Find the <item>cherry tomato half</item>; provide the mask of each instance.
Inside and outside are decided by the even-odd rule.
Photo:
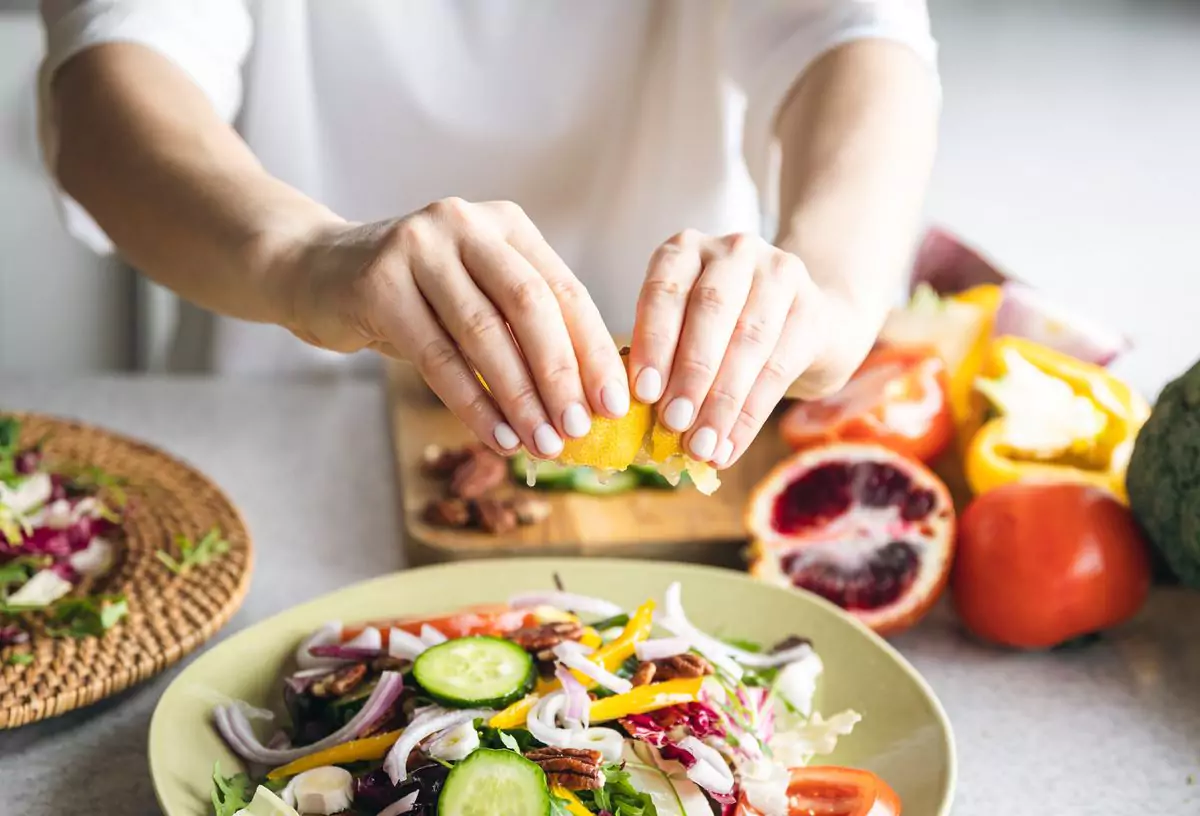
[[[931,349],[880,344],[873,350],[849,382],[837,393],[822,399],[795,403],[783,414],[780,432],[791,447],[798,450],[820,444],[841,441],[875,442],[919,461],[930,462],[943,452],[954,438],[954,424],[947,395],[948,382],[945,364]]]
[[[1151,580],[1149,550],[1129,509],[1103,490],[1081,484],[1027,482],[1007,484],[976,497],[960,518],[957,551],[951,577],[953,603],[965,627],[981,639],[1017,648],[1046,648],[1118,625],[1133,616],[1147,599]]]
[[[391,628],[397,628],[418,636],[423,625],[429,625],[450,639],[479,635],[496,636],[506,634],[527,626],[537,625],[537,620],[530,609],[515,609],[503,604],[466,607],[448,615],[417,617],[377,621],[344,628],[342,635],[343,642],[353,639],[369,625],[381,630],[385,649],[388,644],[388,633]]]
[[[864,770],[832,766],[815,766],[792,769],[788,792],[789,816],[901,816],[901,802],[894,790],[875,774]],[[737,805],[737,816],[761,816],[760,812],[743,799]]]

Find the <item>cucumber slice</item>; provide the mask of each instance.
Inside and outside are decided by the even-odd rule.
[[[565,488],[569,486],[577,468],[565,466],[548,460],[535,460],[535,472],[536,482],[534,487],[545,489]],[[510,459],[510,470],[513,480],[522,485],[527,485],[527,464],[531,459],[523,450]]]
[[[532,689],[537,674],[532,657],[516,643],[493,637],[475,636],[451,640],[428,649],[418,656],[413,666],[413,676],[417,683],[431,698],[447,707],[501,709],[524,696]]]
[[[452,768],[445,781],[438,802],[438,816],[548,816],[551,809],[551,800],[545,773],[537,764],[510,750],[478,749]]]
[[[575,474],[572,483],[573,489],[580,493],[591,495],[612,495],[626,492],[639,486],[640,480],[637,474],[627,470],[609,474],[603,481],[597,472],[589,468],[581,468]]]
[[[641,486],[657,489],[670,490],[678,489],[676,485],[672,485],[654,466],[644,465],[632,465],[629,469],[638,475]]]

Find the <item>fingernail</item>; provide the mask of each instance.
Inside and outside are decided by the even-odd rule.
[[[646,367],[638,375],[635,382],[635,394],[642,403],[654,403],[660,398],[663,386],[661,375],[655,368]]]
[[[681,432],[685,431],[692,423],[695,411],[692,401],[686,398],[676,398],[668,405],[663,417],[665,424],[674,431]]]
[[[495,440],[500,447],[505,450],[511,450],[517,448],[520,443],[520,439],[512,427],[506,423],[501,422],[495,427],[493,435]]]
[[[692,435],[689,447],[693,458],[702,462],[707,462],[713,457],[717,444],[717,434],[715,430],[709,427],[703,427]]]
[[[626,385],[614,382],[603,386],[601,392],[601,400],[604,408],[617,418],[624,417],[628,412],[630,405],[630,398],[628,389]]]
[[[591,419],[586,409],[579,403],[572,403],[565,410],[563,416],[563,427],[568,435],[575,438],[579,438],[587,435],[591,428]]]
[[[563,449],[563,441],[553,427],[548,424],[543,423],[534,430],[534,442],[540,454],[553,458],[560,454]]]
[[[724,439],[718,446],[711,460],[719,467],[726,465],[733,454],[733,443],[728,439]]]

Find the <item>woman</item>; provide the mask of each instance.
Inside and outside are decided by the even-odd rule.
[[[737,461],[792,382],[812,397],[836,389],[860,363],[880,327],[909,251],[934,150],[938,87],[926,9],[920,0],[638,0],[589,4],[540,0],[341,0],[42,0],[49,49],[41,77],[43,151],[59,185],[71,230],[101,251],[118,250],[145,275],[219,316],[205,344],[218,371],[273,371],[309,358],[304,344],[343,354],[369,349],[412,362],[447,406],[493,449],[556,456],[565,436],[584,436],[594,415],[621,417],[633,398],[654,404],[696,458],[723,467]],[[633,332],[627,373],[611,334]]]

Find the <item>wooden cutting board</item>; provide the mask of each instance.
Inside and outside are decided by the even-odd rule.
[[[674,491],[644,489],[607,497],[545,491],[532,491],[549,502],[553,511],[545,521],[500,537],[477,531],[452,530],[433,527],[422,521],[422,511],[430,499],[441,495],[443,486],[420,473],[422,454],[427,446],[457,447],[472,441],[466,429],[441,403],[409,365],[390,362],[387,368],[388,403],[408,556],[412,564],[519,555],[588,555],[675,560],[733,566],[740,564],[740,552],[746,539],[742,515],[752,487],[788,452],[773,421],[736,465],[722,473],[722,486],[713,496],[704,496],[689,485]]]

